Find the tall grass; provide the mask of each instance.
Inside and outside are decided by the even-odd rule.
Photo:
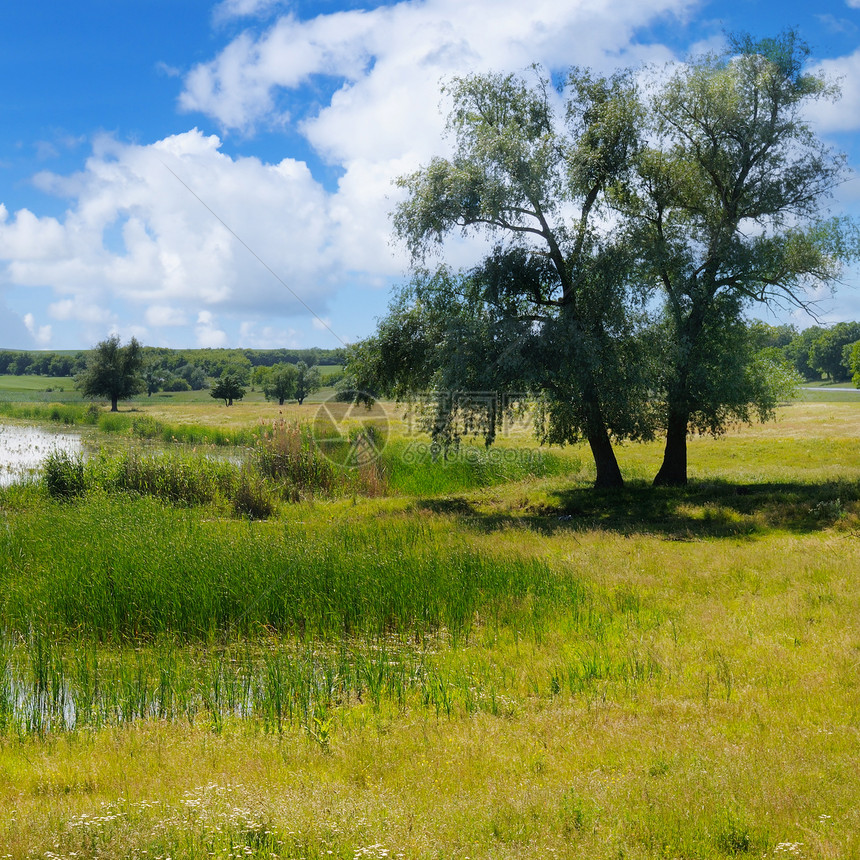
[[[100,408],[94,404],[68,403],[39,403],[29,402],[23,403],[4,400],[0,402],[0,415],[20,420],[39,421],[61,423],[67,426],[79,425],[84,426],[92,426],[98,423],[101,412]]]
[[[18,512],[0,537],[0,555],[9,560],[0,573],[0,624],[11,631],[48,630],[59,636],[74,631],[102,640],[149,638],[167,634],[203,639],[225,634],[255,636],[266,630],[327,638],[346,635],[379,637],[389,633],[419,638],[443,630],[456,639],[467,636],[481,618],[497,619],[516,615],[528,627],[554,604],[576,607],[585,594],[573,575],[558,575],[543,562],[496,558],[470,549],[413,520],[380,524],[334,525],[322,534],[308,534],[301,526],[205,521],[194,511],[166,508],[155,499],[93,494],[72,505],[52,502],[40,509]]]
[[[0,737],[35,735],[134,723],[145,719],[206,723],[217,731],[230,722],[254,722],[267,732],[281,732],[290,727],[303,726],[320,746],[327,748],[331,730],[327,724],[337,709],[366,705],[375,710],[425,708],[441,717],[480,712],[502,715],[515,680],[464,672],[428,650],[399,643],[394,648],[384,641],[370,648],[345,641],[333,648],[299,647],[276,641],[263,647],[246,643],[200,649],[183,648],[169,641],[142,648],[106,650],[90,641],[57,642],[41,634],[32,634],[16,647],[9,639],[0,640]]]
[[[398,439],[388,443],[382,454],[382,468],[392,491],[406,495],[421,496],[460,492],[533,478],[541,478],[564,474],[577,474],[583,466],[577,457],[562,457],[554,453],[537,448],[509,447],[488,448],[465,444],[446,452],[436,446],[419,441]]]
[[[287,497],[297,500],[305,496],[318,494],[333,496],[354,493],[365,495],[382,495],[386,489],[386,475],[375,460],[357,461],[355,456],[365,442],[364,436],[360,434],[350,439],[334,435],[329,428],[280,420],[262,429],[262,436],[254,452],[254,462],[261,475],[278,483]]]

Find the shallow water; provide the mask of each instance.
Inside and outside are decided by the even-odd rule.
[[[80,435],[72,433],[57,433],[35,427],[0,424],[0,486],[6,486],[21,480],[34,473],[52,452],[63,451],[73,455],[82,453],[82,440]]]

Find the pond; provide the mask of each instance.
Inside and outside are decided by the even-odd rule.
[[[7,486],[25,478],[39,468],[51,452],[64,451],[70,454],[81,454],[83,449],[81,436],[73,433],[58,433],[35,427],[0,424],[0,486]]]

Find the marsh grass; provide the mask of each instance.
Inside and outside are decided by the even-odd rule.
[[[335,525],[313,535],[297,527],[202,520],[195,512],[165,507],[154,499],[92,494],[71,505],[56,502],[16,516],[0,539],[0,551],[11,561],[0,574],[2,622],[9,630],[84,631],[96,638],[116,641],[171,633],[195,639],[225,633],[251,635],[266,628],[305,636],[380,635],[391,633],[421,638],[444,627],[453,638],[468,636],[479,612],[499,613],[503,606],[527,604],[537,613],[558,601],[574,599],[580,587],[574,578],[558,576],[540,562],[490,558],[413,521]]]

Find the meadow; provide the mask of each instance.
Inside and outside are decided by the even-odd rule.
[[[595,493],[587,450],[537,447],[526,428],[514,428],[491,450],[467,442],[446,459],[390,403],[373,415],[343,410],[320,421],[320,402],[280,407],[253,399],[228,408],[213,401],[143,397],[113,417],[79,404],[28,403],[14,398],[0,406],[0,420],[79,428],[93,453],[86,461],[59,457],[32,481],[0,490],[0,809],[0,858],[536,858],[846,858],[860,856],[860,478],[860,398],[840,400],[824,391],[780,409],[777,421],[690,441],[690,486],[655,490],[649,483],[660,462],[660,444],[620,446],[625,491]]]

